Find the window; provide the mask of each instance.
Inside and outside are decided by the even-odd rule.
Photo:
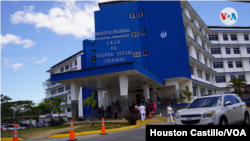
[[[92,62],[96,62],[96,56],[92,56]]]
[[[224,41],[228,41],[228,37],[227,34],[223,34],[223,39]]]
[[[234,52],[234,54],[240,54],[239,48],[233,48]]]
[[[203,95],[204,93],[204,89],[202,88],[200,88],[200,94]]]
[[[98,97],[97,91],[94,91],[94,97]]]
[[[194,40],[197,41],[196,38],[195,34],[194,36]]]
[[[69,65],[66,65],[65,68],[65,70],[68,70],[69,69]]]
[[[216,83],[225,83],[225,76],[215,76]]]
[[[207,62],[205,57],[204,60],[205,65],[207,65]]]
[[[199,60],[199,53],[197,52],[196,56],[197,54],[197,60]]]
[[[237,39],[236,35],[231,35],[231,40],[233,41],[237,41]]]
[[[65,96],[66,101],[67,100],[67,96]]]
[[[56,90],[54,90],[52,91],[51,92],[52,95],[56,94]]]
[[[56,84],[57,83],[53,82],[51,84],[52,86]]]
[[[212,95],[212,91],[210,90],[208,90],[208,95]]]
[[[144,50],[143,53],[144,57],[146,55],[148,55],[148,50]]]
[[[75,66],[77,66],[77,61],[75,61]]]
[[[216,68],[223,68],[223,66],[222,62],[213,62],[213,67]]]
[[[209,35],[209,40],[214,41],[218,41],[218,36],[214,34],[213,35]]]
[[[193,20],[194,19],[190,18],[191,22],[193,22]]]
[[[245,41],[249,41],[249,39],[248,35],[244,35],[244,37]]]
[[[142,30],[141,31],[141,36],[146,35],[146,29]]]
[[[202,43],[202,47],[205,47],[203,41]]]
[[[193,87],[193,95],[196,96],[196,87]]]
[[[72,68],[72,63],[70,63],[70,68]]]
[[[69,96],[69,100],[71,100],[71,96]]]
[[[231,54],[230,49],[231,48],[225,48],[226,52],[226,54]]]
[[[96,50],[92,49],[91,50],[91,51],[96,52]]]
[[[143,16],[144,15],[144,11],[140,11],[139,13],[139,17]]]
[[[193,67],[191,65],[190,68],[191,75],[194,75],[193,71]]]
[[[231,102],[230,98],[228,97],[230,96],[225,96],[224,99],[224,104],[225,106],[226,102]]]
[[[236,77],[233,75],[231,75],[230,78],[232,80]]]
[[[136,13],[131,13],[130,16],[130,18],[136,18]]]
[[[188,55],[190,55],[189,49],[189,45],[188,47],[187,45]]]
[[[138,32],[136,31],[137,32],[132,32],[132,37],[136,37],[139,36]]]
[[[61,70],[61,72],[64,72],[64,67],[62,67]]]
[[[233,62],[228,62],[228,68],[233,68]]]
[[[211,54],[221,54],[220,49],[221,48],[211,48]]]
[[[66,87],[66,91],[70,90],[70,85],[69,85],[67,86]]]
[[[140,57],[141,55],[140,56],[140,51],[136,52],[134,52],[134,57]]]
[[[67,112],[71,112],[71,107],[67,107]]]
[[[202,71],[198,69],[197,68],[197,73],[199,78],[202,78]]]
[[[234,97],[235,96],[229,95],[229,96],[229,97],[233,104],[236,104],[240,102]]]
[[[206,80],[209,81],[210,81],[209,73],[208,75],[206,72],[205,76],[206,74]]]
[[[64,87],[62,87],[58,89],[58,93],[64,92]]]
[[[247,48],[247,53],[250,54],[250,48]]]
[[[244,75],[238,75],[238,79],[239,78],[243,80],[245,80],[245,79]]]
[[[236,67],[238,68],[242,68],[242,62],[240,61],[236,61]]]

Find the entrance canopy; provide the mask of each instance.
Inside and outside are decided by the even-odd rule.
[[[119,89],[119,75],[121,74],[125,74],[128,78],[129,76],[129,86],[130,88],[135,87],[139,85],[147,84],[157,86],[164,86],[165,84],[164,80],[161,79],[154,74],[145,69],[135,62],[127,62],[129,63],[124,63],[112,65],[93,68],[85,69],[82,70],[63,73],[58,74],[54,74],[50,77],[52,82],[63,83],[70,83],[71,81],[75,81],[79,83],[80,83],[81,87],[82,87],[99,90],[105,90],[108,88],[115,88]]]

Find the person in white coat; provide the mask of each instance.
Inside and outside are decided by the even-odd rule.
[[[144,121],[145,117],[146,110],[145,106],[141,103],[141,104],[138,109],[139,109],[141,116],[142,123]]]
[[[172,117],[172,113],[173,109],[171,107],[169,103],[167,110],[168,110],[168,122],[170,122],[170,118],[172,122],[174,122]]]

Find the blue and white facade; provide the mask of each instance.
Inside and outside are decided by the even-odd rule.
[[[155,101],[157,96],[162,97],[172,97],[175,93],[179,98],[179,90],[184,89],[186,85],[194,95],[192,100],[205,94],[220,94],[233,91],[227,88],[228,82],[234,77],[239,77],[244,79],[250,84],[250,27],[227,27],[207,26],[187,1],[157,2],[144,1],[124,2],[117,2],[99,3],[100,10],[95,12],[95,40],[83,40],[83,50],[52,67],[48,71],[51,75],[50,81],[57,84],[50,87],[51,92],[51,96],[66,97],[69,102],[67,106],[72,110],[65,109],[65,113],[74,120],[78,120],[78,117],[84,117],[92,112],[88,109],[81,106],[82,100],[89,96],[94,90],[99,108],[102,104],[106,107],[119,99],[122,104],[122,115],[127,112],[127,102],[138,101],[139,97],[144,96],[147,101]],[[58,90],[63,86],[65,91]],[[69,85],[70,89],[65,90]],[[54,93],[55,90],[61,93]]]

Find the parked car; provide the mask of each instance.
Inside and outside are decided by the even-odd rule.
[[[6,130],[8,129],[3,126],[1,126],[1,132],[8,131]]]
[[[222,95],[216,95],[198,98],[192,102],[192,104],[188,107],[184,109],[178,110],[176,114],[176,119],[175,121],[176,125],[226,125],[230,124],[243,123],[247,125],[249,125],[250,123],[249,118],[249,114],[248,109],[246,103],[242,101],[238,94],[224,94]]]
[[[2,126],[8,129],[6,130],[14,130],[14,124],[9,124],[8,125],[4,125]],[[21,129],[20,125],[17,124],[17,129]]]
[[[36,122],[36,127],[45,127],[47,125],[43,124],[45,123],[39,122],[37,124]]]
[[[35,127],[31,124],[24,123],[20,123],[18,124],[22,127],[28,128],[32,128]]]

